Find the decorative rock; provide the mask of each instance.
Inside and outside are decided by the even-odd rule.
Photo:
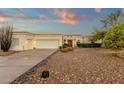
[[[68,84],[75,83],[97,83],[124,83],[124,59],[123,59],[110,55],[110,52],[108,55],[108,51],[107,49],[97,48],[84,48],[82,49],[74,49],[76,50],[72,52],[64,53],[59,52],[53,55],[50,59],[39,64],[33,68],[33,70],[28,71],[27,74],[20,76],[19,78],[12,82],[13,83],[44,83],[42,84],[51,83],[57,83],[61,84],[70,83]]]
[[[49,76],[49,71],[43,71],[41,75],[41,78],[48,78]]]

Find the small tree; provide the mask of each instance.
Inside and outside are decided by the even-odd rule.
[[[116,49],[120,49],[124,47],[124,23],[119,23],[114,25],[107,31],[107,32],[105,36],[103,41],[106,47],[107,48]]]
[[[102,40],[103,41],[104,36],[106,32],[104,31],[100,31],[99,29],[95,29],[95,31],[90,39],[91,43],[94,43],[98,40]]]
[[[4,50],[2,51],[6,52],[10,49],[12,41],[13,27],[13,26],[8,25],[6,26],[4,28],[4,26],[0,28],[1,35],[0,36],[1,50]]]

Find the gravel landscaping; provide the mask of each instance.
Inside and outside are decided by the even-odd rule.
[[[107,50],[108,49],[96,48],[81,48],[79,49],[74,49],[74,51],[72,51],[65,53],[60,52],[60,51],[56,53],[47,59],[43,61],[31,69],[27,72],[22,75],[12,82],[10,83],[16,83],[21,84],[19,83],[26,84],[38,83],[45,84],[67,84],[87,84],[96,83],[94,84],[101,83],[109,84],[114,83],[124,83],[124,59],[117,57],[113,56],[111,51]],[[49,78],[43,79],[41,76],[41,75],[44,70],[48,70],[50,73]]]

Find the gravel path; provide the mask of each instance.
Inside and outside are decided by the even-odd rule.
[[[65,83],[70,84],[75,83],[73,84],[80,83],[86,83],[84,84],[91,83],[124,83],[124,59],[112,56],[106,49],[94,48],[95,49],[89,48],[83,48],[81,49],[76,49],[73,51],[66,53],[64,53],[58,52],[46,60],[30,70],[26,73],[18,78],[14,81],[12,83],[51,83],[55,84],[56,83],[61,84]],[[50,72],[50,77],[47,79],[43,79],[40,77],[43,70],[49,70]]]

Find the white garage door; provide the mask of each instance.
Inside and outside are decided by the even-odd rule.
[[[36,48],[58,48],[59,46],[59,40],[36,40]]]

